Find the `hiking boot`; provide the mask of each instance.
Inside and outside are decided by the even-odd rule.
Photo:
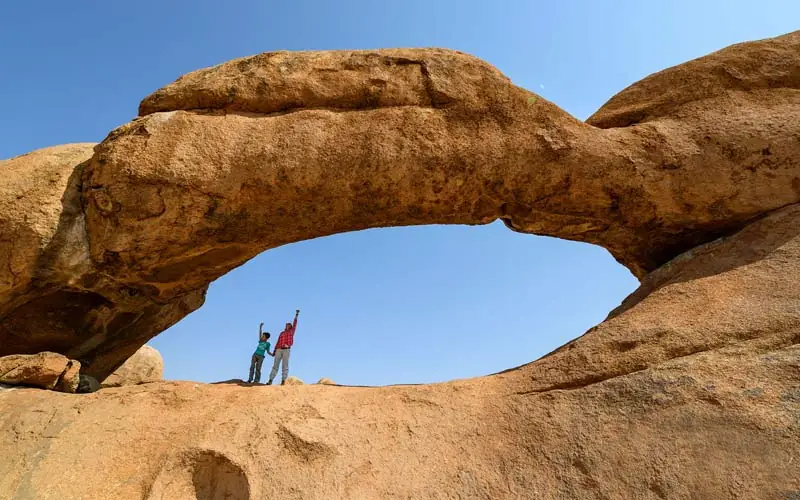
[[[272,385],[272,380],[270,380],[264,385]]]
[[[281,383],[281,385],[285,385],[286,384],[286,380],[282,380]]]

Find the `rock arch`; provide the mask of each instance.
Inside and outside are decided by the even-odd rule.
[[[493,67],[464,53],[438,49],[272,53],[236,60],[187,75],[143,100],[139,117],[111,132],[92,152],[87,145],[60,146],[5,161],[0,167],[13,175],[0,196],[1,253],[8,265],[0,271],[0,355],[49,348],[80,360],[88,373],[102,379],[149,339],[201,305],[209,282],[265,250],[300,240],[366,228],[418,224],[483,224],[501,218],[512,230],[594,243],[603,246],[640,278],[689,249],[738,230],[757,218],[800,200],[800,31],[779,38],[737,45],[648,77],[617,95],[585,123],[513,84]],[[45,202],[48,209],[33,226],[15,206],[21,188],[32,206]],[[56,180],[44,188],[35,181],[43,171]]]

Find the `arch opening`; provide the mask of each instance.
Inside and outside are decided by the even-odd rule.
[[[577,337],[606,317],[639,282],[604,249],[590,244],[514,233],[500,221],[484,226],[423,226],[374,229],[347,233],[295,243],[265,252],[211,284],[204,306],[149,342],[165,356],[165,378],[210,382],[247,378],[248,361],[256,344],[259,323],[263,321],[273,345],[281,328],[298,307],[301,311],[289,372],[309,383],[326,377],[340,384],[366,386],[440,382],[490,374],[532,361]],[[262,371],[262,383],[267,379],[273,358],[266,357]]]

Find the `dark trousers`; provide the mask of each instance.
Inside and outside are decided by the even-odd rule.
[[[248,382],[249,383],[253,382],[258,383],[260,382],[262,364],[264,360],[264,355],[253,354],[250,367]]]

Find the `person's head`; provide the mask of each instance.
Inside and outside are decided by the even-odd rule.
[[[263,332],[261,336],[261,341],[265,341],[269,339],[270,337],[270,333],[266,332]]]
[[[287,322],[285,326],[285,329],[291,329],[292,325],[292,324]]]

